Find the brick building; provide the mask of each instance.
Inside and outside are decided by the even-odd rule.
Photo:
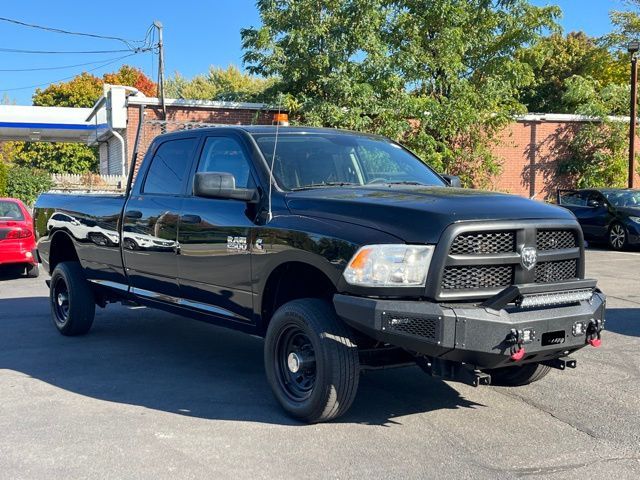
[[[92,142],[100,147],[100,173],[120,175],[128,171],[138,134],[139,155],[143,155],[152,139],[159,134],[171,131],[215,124],[272,124],[275,111],[266,104],[205,101],[180,99],[169,99],[165,101],[167,114],[166,122],[162,120],[160,100],[136,94],[132,95],[129,87],[107,86],[104,96],[96,105],[87,120],[94,122],[96,134]],[[591,120],[582,116],[557,114],[533,114],[516,118],[500,135],[493,152],[502,160],[502,173],[494,179],[492,189],[544,200],[553,196],[557,188],[568,188],[572,186],[566,178],[559,178],[556,173],[559,160],[567,156],[567,143],[578,129]],[[635,183],[640,185],[640,178],[636,174]]]

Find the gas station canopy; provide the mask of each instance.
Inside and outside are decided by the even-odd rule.
[[[48,107],[34,106],[0,105],[0,141],[16,140],[27,141],[62,142],[88,143],[94,138],[97,127],[96,122],[86,121],[93,108]]]

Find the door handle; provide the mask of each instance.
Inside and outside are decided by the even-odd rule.
[[[138,219],[142,218],[142,212],[140,211],[134,210],[130,210],[125,212],[125,218],[134,219]]]
[[[180,219],[181,222],[189,224],[197,224],[201,223],[202,219],[199,215],[186,214],[181,216]]]

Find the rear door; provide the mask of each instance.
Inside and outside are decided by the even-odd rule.
[[[224,317],[245,322],[251,321],[253,313],[250,258],[252,231],[256,214],[254,206],[239,200],[203,198],[187,195],[183,203],[179,226],[180,254],[178,258],[178,270],[181,295],[188,306]],[[192,188],[195,172],[210,172],[229,173],[234,175],[237,187],[256,188],[249,151],[242,137],[231,132],[215,134],[205,136],[197,164],[191,175],[189,184]]]
[[[177,302],[179,295],[179,288],[177,278],[177,238],[178,220],[185,192],[186,182],[198,141],[198,135],[191,137],[181,137],[162,141],[155,149],[146,172],[139,172],[145,177],[137,183],[125,207],[122,237],[123,258],[130,285],[134,288],[134,292],[140,296],[172,302]]]

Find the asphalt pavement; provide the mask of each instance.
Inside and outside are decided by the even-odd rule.
[[[357,399],[348,414],[335,422],[308,426],[286,417],[272,396],[264,376],[261,339],[148,309],[117,306],[99,309],[92,331],[85,337],[67,338],[59,335],[51,324],[45,279],[18,278],[3,271],[0,281],[0,479],[107,478],[145,479],[378,478],[490,479],[517,478],[586,479],[597,478],[640,479],[640,252],[617,253],[597,250],[588,252],[587,271],[609,296],[606,331],[601,349],[588,347],[575,354],[579,368],[563,372],[554,370],[540,382],[522,388],[473,387],[431,379],[415,367],[363,374]]]

